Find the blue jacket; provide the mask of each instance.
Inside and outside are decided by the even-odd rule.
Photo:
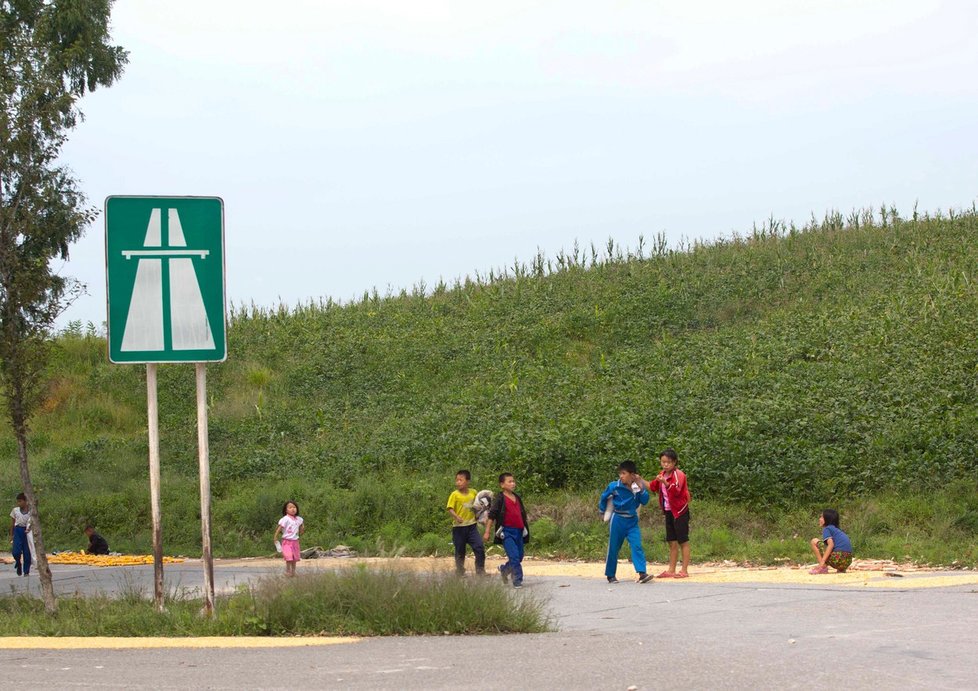
[[[645,505],[649,502],[650,495],[643,485],[639,492],[633,492],[632,488],[617,480],[610,483],[601,495],[598,506],[600,512],[605,512],[608,500],[612,500],[613,509],[616,514],[628,517],[636,517],[640,506]]]

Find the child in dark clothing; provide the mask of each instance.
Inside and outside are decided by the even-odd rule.
[[[89,543],[86,553],[96,555],[109,555],[109,547],[104,537],[94,530],[93,526],[87,525],[83,530],[88,537]]]
[[[521,588],[523,580],[522,560],[524,555],[524,546],[529,540],[528,520],[525,508],[521,497],[515,493],[516,482],[512,473],[503,473],[498,477],[501,491],[494,496],[489,511],[489,516],[483,538],[488,542],[494,524],[499,526],[494,537],[494,544],[502,544],[508,558],[508,562],[498,568],[505,583],[512,576],[513,588]]]

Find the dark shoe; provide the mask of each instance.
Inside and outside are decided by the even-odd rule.
[[[653,575],[646,573],[639,573],[639,577],[637,582],[641,584],[646,583],[653,581]]]
[[[22,568],[20,564],[17,564],[16,567],[16,572],[17,576],[21,576],[22,574]]]
[[[609,584],[617,584],[620,582],[617,578],[612,576],[613,577],[608,577],[607,580]]]
[[[515,582],[514,581],[513,586],[515,589],[520,589],[523,587],[522,582]]]
[[[506,571],[505,565],[500,565],[498,568],[501,577],[504,583],[508,583],[509,579],[509,575],[507,569]]]

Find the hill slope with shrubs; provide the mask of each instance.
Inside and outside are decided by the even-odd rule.
[[[978,529],[978,500],[973,499],[978,465],[978,214],[973,210],[901,219],[892,208],[812,221],[803,228],[773,222],[744,236],[668,249],[661,237],[628,253],[612,244],[519,264],[483,277],[386,296],[368,293],[352,304],[321,303],[283,309],[235,308],[230,321],[228,363],[208,367],[216,549],[226,554],[264,553],[283,500],[294,496],[309,524],[306,544],[343,542],[368,551],[447,551],[447,524],[442,508],[457,467],[471,468],[478,487],[492,487],[499,471],[513,471],[540,525],[540,550],[567,555],[600,552],[603,538],[594,520],[594,491],[614,477],[614,465],[628,457],[651,473],[658,449],[676,447],[694,493],[697,556],[803,557],[792,537],[815,530],[812,512],[822,505],[839,505],[869,551],[884,556],[947,559],[948,552],[931,552],[927,530],[944,531],[953,544],[970,545]],[[104,339],[75,326],[58,337],[46,400],[34,421],[31,451],[43,512],[54,547],[80,546],[79,524],[91,519],[120,546],[137,550],[149,547],[144,368],[107,364]],[[172,552],[199,545],[196,485],[196,435],[192,367],[164,366],[160,373],[165,546]],[[0,429],[0,490],[9,496],[19,490],[12,434]],[[965,561],[978,557],[963,547]]]

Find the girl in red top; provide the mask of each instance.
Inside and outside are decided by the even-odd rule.
[[[483,540],[488,541],[494,524],[500,526],[494,536],[494,544],[502,544],[508,557],[507,563],[498,567],[504,583],[511,577],[514,588],[522,588],[523,572],[521,564],[524,554],[524,546],[529,540],[528,520],[521,497],[515,493],[516,482],[512,473],[503,473],[498,477],[501,491],[494,496],[490,507]]]
[[[650,492],[658,492],[660,505],[664,515],[666,539],[669,545],[669,565],[667,570],[659,574],[659,578],[687,578],[690,558],[689,531],[689,505],[690,497],[685,474],[677,468],[678,456],[673,449],[667,448],[660,455],[660,463],[662,471],[648,486]],[[682,568],[677,574],[676,569],[680,547],[682,551]]]

